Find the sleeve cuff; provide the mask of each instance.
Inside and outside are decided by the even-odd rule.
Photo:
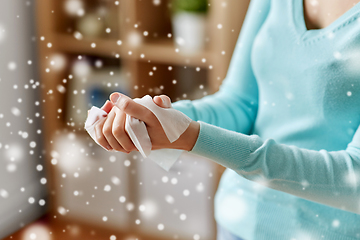
[[[240,170],[248,164],[249,158],[252,151],[250,145],[254,140],[251,136],[246,135],[232,131],[221,128],[204,122],[198,121],[200,124],[200,130],[198,138],[193,148],[190,152],[199,155],[209,158],[220,164],[225,167],[230,168],[234,170]]]

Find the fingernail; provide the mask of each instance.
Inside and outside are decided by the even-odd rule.
[[[111,98],[112,103],[116,104],[120,98],[120,94],[115,93],[117,94],[113,94],[112,93]]]
[[[111,149],[112,151],[112,148],[109,144],[108,146],[107,144],[106,149],[110,151]]]

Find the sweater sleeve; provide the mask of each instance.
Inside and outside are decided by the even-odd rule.
[[[236,44],[227,74],[218,92],[214,94],[201,99],[192,101],[186,100],[180,101],[173,104],[174,108],[181,111],[196,121],[200,120],[223,128],[239,132],[250,134],[256,117],[258,102],[258,88],[251,64],[251,52],[254,39],[266,18],[270,8],[270,0],[252,0],[249,7],[241,32]]]
[[[305,199],[317,202],[359,214],[360,213],[360,126],[345,150],[331,152],[323,150],[318,151],[303,149],[293,146],[278,144],[273,139],[262,140],[256,135],[246,135],[224,129],[200,121],[200,131],[199,136],[195,145],[191,152],[200,155],[207,157],[222,165],[235,171],[239,174],[248,179],[259,183],[273,189],[289,193]]]

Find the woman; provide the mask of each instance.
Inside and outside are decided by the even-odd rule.
[[[215,215],[219,228],[218,238],[222,240],[233,239],[288,239],[331,239],[337,240],[360,239],[360,130],[356,131],[360,124],[360,5],[359,0],[318,0],[252,0],[226,78],[218,92],[199,100],[178,102],[172,105],[194,120],[178,141],[170,144],[156,118],[150,111],[123,95],[116,93],[111,95],[111,101],[103,107],[110,115],[96,126],[97,139],[100,144],[111,149],[127,152],[136,150],[124,130],[125,113],[146,122],[154,149],[167,148],[183,149],[207,157],[228,168],[223,175],[216,197],[215,206]],[[170,101],[166,96],[154,97],[154,102],[163,107],[171,107]]]

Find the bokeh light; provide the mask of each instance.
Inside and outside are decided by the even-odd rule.
[[[49,228],[42,224],[33,224],[26,228],[22,235],[22,240],[51,240],[53,239],[51,234],[49,233],[51,232]]]
[[[84,8],[84,2],[81,0],[66,0],[64,3],[64,9],[66,13],[70,16],[78,16],[83,14]]]

